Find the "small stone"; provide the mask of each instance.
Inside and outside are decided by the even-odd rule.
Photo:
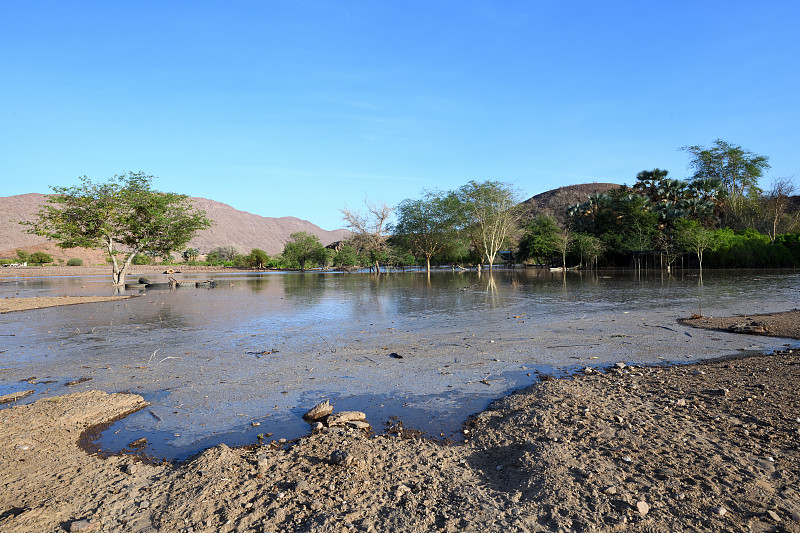
[[[310,484],[305,480],[299,480],[295,485],[295,491],[299,492],[304,491],[306,491],[310,489]]]
[[[602,491],[603,493],[607,495],[613,495],[617,493],[617,487],[613,485],[605,487]]]
[[[777,513],[773,510],[768,510],[767,512],[767,516],[771,519],[776,522],[780,522],[782,520],[781,519]]]
[[[303,415],[303,419],[310,423],[326,417],[333,413],[333,407],[328,400],[320,403],[313,407],[313,408]]]
[[[257,461],[259,468],[266,468],[268,465],[268,455],[266,454],[258,454],[257,457]]]
[[[594,370],[590,367],[585,367],[583,371],[585,373],[583,374],[589,375],[594,373]]]
[[[324,428],[324,424],[321,422],[316,422],[312,424],[312,431],[316,432],[320,431]]]
[[[329,416],[327,421],[329,426],[345,425],[347,422],[356,421],[366,421],[366,414],[362,412],[354,411],[341,411],[343,412],[336,413]]]
[[[92,522],[85,519],[73,521],[70,525],[69,532],[90,531],[95,529],[99,522]]]
[[[676,401],[676,405],[681,407],[686,406],[686,400],[682,398]]]
[[[335,465],[346,466],[350,465],[353,462],[354,458],[349,452],[342,450],[336,450],[331,453],[330,458],[330,463]]]
[[[257,427],[261,425],[260,422],[255,421],[251,423],[252,428],[253,427]]]
[[[139,469],[138,465],[134,463],[130,463],[126,466],[125,471],[126,473],[132,475],[136,473]]]
[[[643,501],[639,501],[636,505],[637,511],[643,516],[647,515],[647,514],[650,510],[650,506],[647,502]]]
[[[712,514],[719,517],[722,517],[726,515],[728,511],[727,510],[724,506],[716,506],[718,507],[713,507],[711,510]]]
[[[351,421],[347,423],[347,426],[352,428],[354,429],[367,430],[371,428],[371,426],[368,422],[362,421]]]
[[[621,370],[626,368],[626,364],[623,362],[618,362],[614,364],[615,368],[616,368]]]

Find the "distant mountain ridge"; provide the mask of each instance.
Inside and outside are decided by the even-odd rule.
[[[261,248],[271,255],[279,254],[292,233],[303,231],[318,236],[324,245],[348,238],[350,231],[343,229],[327,231],[308,221],[293,217],[264,217],[236,209],[228,205],[205,198],[191,197],[194,206],[205,211],[207,216],[216,223],[209,229],[200,232],[185,248],[195,248],[205,254],[215,247],[233,245],[245,254],[253,248]],[[79,257],[92,262],[103,261],[103,252],[73,249],[65,251],[59,249],[45,238],[25,233],[18,221],[32,221],[46,199],[46,195],[37,193],[0,197],[0,257],[13,257],[17,248],[31,251],[46,251],[58,258]]]

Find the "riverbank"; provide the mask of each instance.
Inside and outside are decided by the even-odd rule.
[[[94,425],[144,406],[141,396],[90,391],[46,399],[0,411],[0,528],[4,531],[59,531],[86,526],[97,531],[465,531],[622,531],[800,531],[800,448],[800,354],[787,352],[668,367],[615,366],[566,379],[546,379],[498,401],[466,423],[463,444],[448,445],[418,438],[399,424],[373,437],[361,430],[335,429],[301,438],[290,446],[274,443],[242,449],[218,446],[181,465],[143,463],[132,457],[99,458],[78,448],[82,433]]]

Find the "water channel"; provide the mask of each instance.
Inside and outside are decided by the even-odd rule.
[[[502,270],[490,275],[471,272],[398,273],[380,276],[334,273],[206,273],[181,275],[182,282],[213,278],[219,283],[211,290],[189,284],[174,290],[133,291],[134,299],[0,314],[0,394],[35,389],[25,401],[89,389],[141,393],[152,405],[112,425],[99,439],[104,449],[115,450],[146,436],[150,455],[180,460],[220,442],[232,445],[256,443],[258,433],[291,439],[309,432],[300,415],[326,398],[339,410],[364,410],[377,432],[391,416],[434,436],[457,438],[462,422],[494,399],[533,382],[538,372],[561,373],[588,366],[605,366],[621,360],[631,364],[679,363],[755,350],[770,351],[787,345],[786,340],[690,329],[675,323],[676,318],[698,313],[714,316],[779,311],[800,307],[800,274],[789,272],[707,272],[702,283],[691,272],[669,277],[663,273],[555,273],[537,270]],[[0,296],[110,295],[109,276],[6,278],[0,285]]]

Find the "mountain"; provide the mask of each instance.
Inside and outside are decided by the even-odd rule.
[[[271,255],[279,254],[292,233],[303,231],[318,236],[324,245],[344,239],[351,233],[343,228],[331,231],[324,230],[310,222],[293,217],[282,217],[278,218],[264,217],[238,210],[228,205],[208,199],[192,197],[191,201],[195,207],[204,210],[209,218],[216,223],[209,229],[200,232],[185,248],[196,248],[203,254],[218,246],[233,245],[245,254],[253,248],[261,248]],[[79,257],[92,263],[105,261],[103,250],[86,250],[78,249],[62,250],[42,237],[26,234],[18,221],[32,221],[46,198],[43,194],[31,193],[0,198],[0,257],[15,257],[15,249],[24,249],[30,252],[45,251],[57,258]]]

